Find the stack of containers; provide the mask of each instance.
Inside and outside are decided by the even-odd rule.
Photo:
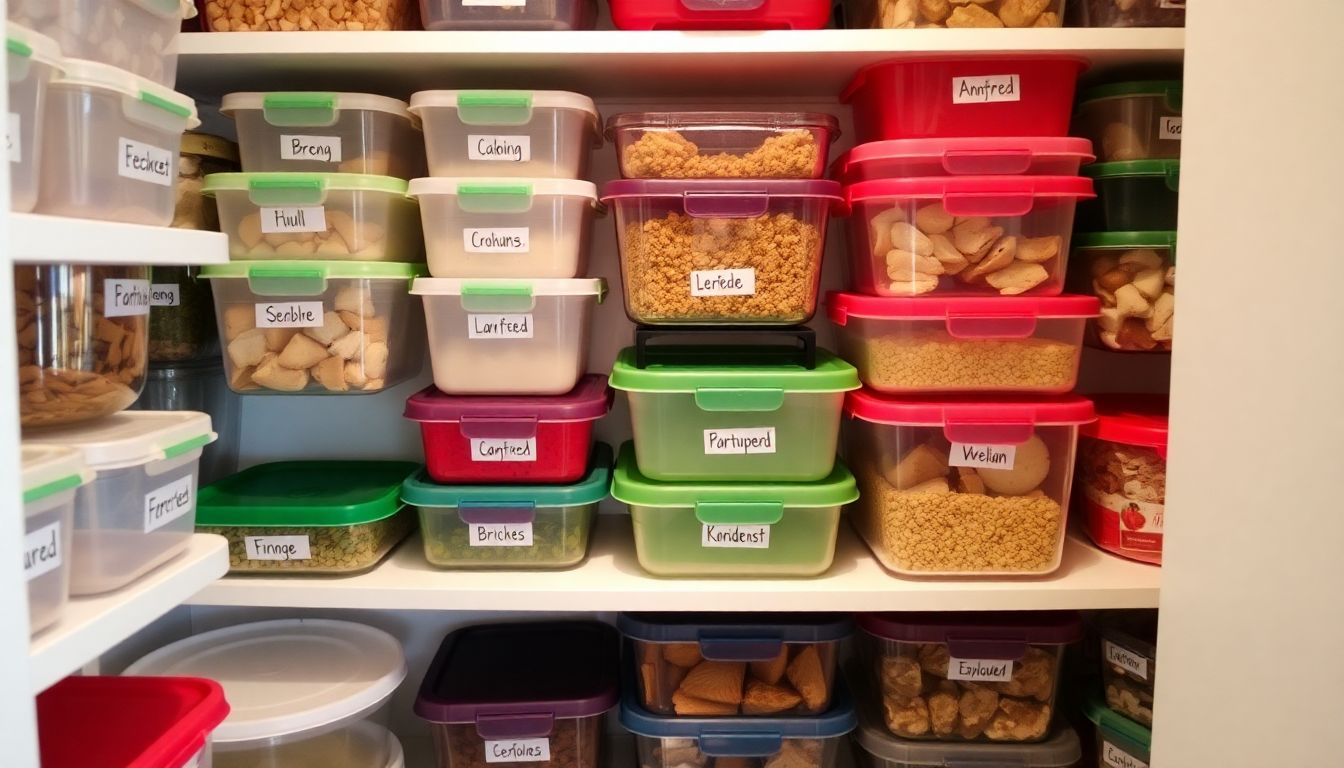
[[[1156,611],[1110,611],[1100,620],[1101,670],[1104,696],[1090,695],[1084,703],[1084,714],[1096,727],[1098,764],[1104,766],[1147,765],[1150,761],[1156,667],[1156,642],[1158,615]]]
[[[426,558],[434,565],[449,568],[559,568],[577,565],[585,558],[598,504],[609,492],[611,448],[592,442],[593,424],[609,411],[612,397],[605,376],[586,374],[592,313],[605,294],[605,281],[586,277],[592,221],[600,211],[595,185],[585,179],[590,149],[601,143],[594,101],[578,94],[554,91],[425,91],[414,94],[409,109],[423,122],[430,177],[412,180],[408,193],[420,202],[430,277],[417,279],[411,292],[424,300],[434,384],[408,399],[405,415],[421,425],[427,466],[404,483],[402,500],[419,509]]]

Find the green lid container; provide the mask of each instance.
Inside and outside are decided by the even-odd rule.
[[[1183,104],[1183,82],[1179,80],[1151,80],[1147,81],[1129,81],[1106,84],[1082,90],[1078,99],[1080,107],[1093,102],[1112,99],[1140,97],[1154,97],[1161,98],[1167,107],[1179,113]]]
[[[197,526],[252,526],[327,527],[358,525],[378,521],[393,515],[401,508],[400,493],[402,482],[418,468],[416,464],[405,462],[371,461],[290,461],[257,465],[200,490],[197,511]]]
[[[1110,709],[1098,695],[1092,692],[1084,705],[1084,715],[1097,726],[1097,746],[1099,758],[1098,764],[1102,766],[1124,766],[1128,768],[1145,768],[1150,763],[1151,741],[1151,730]]]
[[[1081,173],[1096,180],[1097,199],[1080,207],[1078,228],[1083,231],[1173,231],[1177,229],[1177,215],[1179,199],[1180,161],[1173,159],[1152,159],[1091,164],[1082,168]]]

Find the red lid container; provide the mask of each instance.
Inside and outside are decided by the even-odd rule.
[[[909,299],[879,297],[831,291],[827,296],[828,315],[836,325],[845,326],[850,318],[893,320],[945,320],[948,331],[954,338],[1009,338],[1030,336],[1037,319],[1084,319],[1099,316],[1101,302],[1093,296],[1067,295],[1047,297],[970,297]]]
[[[907,139],[870,142],[855,147],[840,157],[831,167],[831,177],[846,184],[893,178],[982,175],[986,176],[1017,175],[1076,176],[1081,166],[1095,160],[1090,140],[1070,137],[961,137],[963,138]]]
[[[624,30],[754,30],[777,29],[821,29],[827,25],[831,14],[831,0],[609,0],[614,27]]]
[[[1163,395],[1100,395],[1096,400],[1098,420],[1081,428],[1074,510],[1092,541],[1101,548],[1127,558],[1161,565],[1165,522],[1165,489],[1168,436],[1168,399]]]
[[[845,393],[844,414],[870,422],[902,426],[943,427],[944,435],[952,442],[981,443],[1024,443],[1037,427],[1086,425],[1096,418],[1092,400],[1076,395],[1049,397],[1019,397],[1011,399],[989,399],[963,396],[914,400],[888,397],[866,389]]]
[[[1096,395],[1094,402],[1098,419],[1080,432],[1081,437],[1093,438],[1127,445],[1149,447],[1165,460],[1167,456],[1169,399],[1162,395],[1127,394]]]

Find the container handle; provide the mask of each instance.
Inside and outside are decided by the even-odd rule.
[[[328,127],[336,123],[340,113],[337,107],[337,94],[327,92],[273,92],[264,95],[262,109],[264,118],[269,125],[280,127]]]
[[[469,524],[525,524],[534,522],[536,514],[535,502],[481,502],[463,501],[458,504],[458,514],[463,522]]]
[[[695,504],[697,520],[703,524],[716,525],[772,525],[778,523],[783,518],[783,502],[722,502],[702,501]]]
[[[468,283],[461,286],[460,301],[462,309],[469,312],[529,312],[536,306],[531,283],[508,283],[492,284]]]
[[[298,175],[286,174],[279,178],[259,179],[255,178],[248,181],[249,200],[255,205],[262,206],[287,205],[321,205],[326,199],[326,182],[316,175]]]
[[[1180,163],[1170,163],[1165,170],[1165,184],[1168,190],[1175,192],[1179,192],[1180,180]]]
[[[699,749],[703,754],[713,757],[763,757],[776,754],[781,751],[783,744],[782,733],[761,731],[749,733],[702,733],[699,737]]]
[[[490,126],[511,126],[524,125],[532,121],[533,101],[532,92],[528,91],[479,91],[458,94],[457,99],[458,120],[467,125]]]
[[[1020,192],[987,193],[973,194],[946,194],[943,199],[943,205],[946,211],[954,216],[983,216],[987,217],[1006,216],[1024,216],[1032,210],[1035,196],[1029,191],[1024,190]]]
[[[472,213],[522,213],[532,209],[533,188],[532,184],[459,184],[456,189],[458,205],[461,210]]]
[[[944,153],[942,163],[944,170],[951,175],[1024,175],[1029,169],[1033,155],[1029,150],[1019,150],[1009,149],[997,151],[950,150]]]
[[[476,729],[479,736],[487,740],[494,740],[528,738],[537,738],[550,736],[554,729],[554,714],[528,714],[478,715],[476,719]]]
[[[530,439],[537,437],[538,420],[537,416],[525,417],[463,416],[460,420],[459,430],[462,437],[470,439]]]
[[[1033,316],[994,316],[950,315],[946,318],[945,327],[950,336],[959,339],[1018,339],[1029,338],[1035,334],[1038,320]]]
[[[944,436],[952,443],[961,443],[997,445],[1020,445],[1026,443],[1035,434],[1036,425],[1030,422],[1014,421],[1006,421],[997,423],[987,422],[983,417],[961,418],[950,408],[946,413],[943,429]]]
[[[254,264],[248,270],[248,283],[250,291],[259,296],[320,296],[327,290],[327,271],[319,266],[306,267],[272,266],[261,264]]]
[[[783,406],[785,391],[781,388],[706,388],[696,388],[694,395],[694,400],[697,407],[703,412],[776,412]]]
[[[761,216],[768,212],[770,203],[770,195],[765,192],[737,192],[689,193],[683,194],[683,209],[686,215],[695,218],[749,218]]]
[[[751,11],[761,9],[765,4],[765,0],[681,0],[682,6],[687,10],[697,12],[734,12]]]

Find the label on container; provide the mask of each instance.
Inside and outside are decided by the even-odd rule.
[[[164,284],[151,284],[151,307],[169,307],[180,306],[181,302],[181,296],[179,284],[174,283],[168,283]]]
[[[517,228],[463,228],[463,248],[468,253],[530,253],[530,227],[519,227]]]
[[[324,325],[324,307],[321,301],[315,302],[295,302],[261,303],[255,305],[255,325],[259,328],[318,328]]]
[[[324,206],[287,206],[285,207],[263,207],[259,208],[261,231],[266,234],[279,233],[307,233],[328,231]]]
[[[1021,97],[1020,75],[1014,74],[968,77],[953,77],[952,82],[952,98],[954,104],[986,103],[997,102],[1019,102]]]
[[[15,163],[22,161],[22,152],[21,119],[19,114],[11,111],[8,115],[8,124],[6,136],[10,162]]]
[[[776,431],[774,427],[760,427],[756,428],[713,429],[703,431],[705,455],[736,454],[776,454]]]
[[[958,681],[981,682],[1006,682],[1011,681],[1013,673],[1013,660],[962,659],[954,657],[949,659],[947,679]]]
[[[282,536],[244,536],[247,560],[284,561],[311,559],[310,538],[305,535],[286,535]]]
[[[151,491],[145,496],[144,509],[144,531],[148,533],[158,529],[184,516],[194,508],[193,497],[195,488],[194,475],[188,475]]]
[[[1125,670],[1125,672],[1142,680],[1148,680],[1148,659],[1144,656],[1131,651],[1110,641],[1103,641],[1104,655],[1107,663]]]
[[[474,161],[509,162],[521,163],[531,161],[530,136],[510,135],[474,135],[468,135],[468,159]]]
[[[175,180],[173,163],[176,156],[176,152],[120,137],[117,162],[119,175],[126,178],[171,187]]]
[[[691,272],[690,294],[694,297],[725,296],[747,296],[756,294],[755,268],[745,268],[743,269],[706,270],[696,270]]]
[[[143,316],[149,314],[151,305],[151,285],[148,280],[132,279],[106,279],[103,284],[104,292],[104,316],[111,317]]]
[[[286,135],[282,134],[280,138],[280,154],[282,160],[315,161],[337,163],[342,162],[342,141],[340,137],[301,135]]]
[[[1147,763],[1136,758],[1107,741],[1102,741],[1102,756],[1103,764],[1111,768],[1149,768]]]
[[[498,439],[470,438],[470,454],[473,462],[533,462],[537,461],[536,437],[519,439],[502,438]]]
[[[953,442],[949,452],[949,466],[1010,470],[1014,468],[1016,445],[957,443]]]
[[[533,547],[533,523],[523,523],[469,524],[469,544],[473,547]],[[530,762],[531,760],[501,760],[491,762]]]
[[[61,545],[60,522],[57,521],[25,534],[23,545],[23,566],[26,581],[30,581],[60,567],[63,561],[63,549]]]
[[[713,548],[768,549],[770,544],[770,525],[736,525],[702,524],[702,548]]]
[[[487,763],[514,763],[549,762],[551,758],[549,739],[545,738],[490,741],[485,741],[485,755]]]
[[[529,314],[468,314],[468,331],[469,339],[533,339],[533,315]]]
[[[1160,140],[1169,140],[1180,141],[1182,137],[1182,117],[1164,117],[1160,118],[1159,133]]]

